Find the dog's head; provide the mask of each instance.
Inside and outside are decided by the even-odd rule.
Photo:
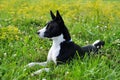
[[[38,35],[42,38],[51,38],[56,37],[62,34],[63,32],[64,22],[58,10],[56,13],[56,16],[54,15],[52,11],[50,11],[50,13],[52,20],[47,23],[45,27],[37,32]]]

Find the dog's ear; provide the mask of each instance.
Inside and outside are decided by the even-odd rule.
[[[63,20],[58,10],[57,10],[56,14],[56,18],[59,20],[63,22]]]
[[[50,14],[52,19],[55,19],[55,16],[51,10],[50,9]]]

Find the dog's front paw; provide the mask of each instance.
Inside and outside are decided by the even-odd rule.
[[[50,70],[50,68],[43,68],[39,70],[32,73],[31,76],[39,75],[43,72],[46,71],[44,72],[49,72]]]
[[[36,63],[32,62],[28,64],[24,67],[31,67],[35,65],[35,64]]]

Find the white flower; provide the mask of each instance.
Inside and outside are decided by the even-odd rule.
[[[8,56],[7,55],[7,53],[4,53],[4,57]]]

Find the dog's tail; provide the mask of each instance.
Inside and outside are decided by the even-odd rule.
[[[96,40],[93,44],[85,46],[82,47],[82,50],[86,53],[95,52],[93,53],[98,53],[98,50],[102,48],[105,44],[105,42],[100,40]]]

